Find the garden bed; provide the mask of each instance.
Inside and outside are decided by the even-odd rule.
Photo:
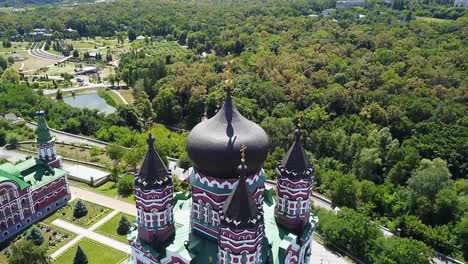
[[[44,220],[48,223],[52,223],[55,219],[61,219],[70,223],[86,228],[90,227],[106,215],[111,212],[111,209],[103,206],[92,203],[87,201],[81,200],[85,205],[88,211],[86,215],[80,218],[74,217],[74,207],[78,200],[74,200],[66,206],[61,208],[54,214],[46,219]]]

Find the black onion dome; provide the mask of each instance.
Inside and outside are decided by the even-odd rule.
[[[252,195],[248,189],[248,185],[246,181],[246,174],[249,167],[243,162],[239,165],[238,170],[240,177],[238,183],[226,200],[223,206],[223,213],[221,221],[223,225],[233,228],[253,228],[257,226],[262,219],[262,215],[258,211],[258,206]]]
[[[150,132],[147,138],[148,150],[142,165],[135,179],[135,184],[143,189],[152,189],[159,186],[161,187],[166,185],[172,182],[171,176],[171,172],[167,168],[160,156],[157,152],[154,147],[154,142],[155,140]]]
[[[186,148],[188,155],[193,163],[195,169],[208,176],[219,178],[237,178],[236,169],[239,164],[239,155],[241,144],[245,144],[247,148],[245,152],[249,159],[246,163],[249,169],[247,173],[248,175],[256,173],[260,170],[266,158],[268,151],[268,137],[264,130],[258,125],[242,116],[234,106],[229,91],[228,91],[223,108],[219,110],[217,114],[211,118],[200,123],[193,128],[189,135]]]

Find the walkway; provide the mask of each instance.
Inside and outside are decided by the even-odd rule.
[[[85,237],[91,239],[95,241],[126,253],[131,255],[131,249],[129,245],[115,240],[99,234],[94,232],[93,227],[95,229],[99,226],[94,226],[86,229],[67,222],[60,219],[56,219],[51,224],[80,235],[52,254],[51,253],[51,258],[54,259],[77,243],[81,238]],[[107,218],[100,223],[101,225],[105,222],[111,218]],[[115,211],[110,214],[115,213],[110,217],[113,217],[119,211]]]
[[[128,105],[128,103],[125,99],[120,93],[115,90],[110,89],[112,90],[111,91],[117,95],[125,105]]]
[[[96,204],[100,205],[116,210],[120,211],[133,216],[136,216],[136,208],[135,204],[132,204],[112,198],[95,192],[76,187],[70,186],[71,194],[73,198],[77,198],[95,203]]]

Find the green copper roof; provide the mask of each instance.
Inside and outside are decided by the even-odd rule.
[[[37,143],[41,143],[40,144],[49,142],[52,138],[47,123],[45,119],[45,112],[42,110],[41,110],[37,112],[38,120],[38,126],[36,131],[37,137]]]
[[[191,259],[190,264],[205,264],[210,263],[211,258],[213,264],[218,263],[217,255],[218,253],[218,247],[217,242],[207,239],[201,237],[196,234],[191,232],[190,228],[191,210],[190,203],[191,199],[190,195],[182,195],[182,193],[178,193],[174,210],[174,216],[176,223],[176,230],[174,239],[167,249],[173,252],[176,252],[186,259]],[[271,244],[271,255],[273,258],[273,263],[280,263],[280,255],[283,259],[287,248],[294,239],[296,239],[296,235],[290,233],[276,224],[274,213],[274,198],[272,195],[272,190],[265,189],[265,202],[263,207],[264,211],[265,237],[263,243],[264,250],[262,256],[264,262]],[[127,238],[136,242],[142,244],[145,249],[150,251],[155,257],[159,254],[147,244],[138,238],[138,232],[135,226]],[[190,240],[189,250],[185,249],[184,242]],[[318,218],[311,216],[314,222],[318,221]]]
[[[29,159],[15,165],[7,163],[0,165],[0,182],[7,181],[11,181],[15,183],[20,189],[24,189],[30,186],[35,189],[44,185],[62,176],[67,173],[67,172],[60,169],[54,168],[44,163],[37,159]]]

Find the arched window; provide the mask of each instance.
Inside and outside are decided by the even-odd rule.
[[[203,200],[199,200],[199,219],[202,223],[204,220],[204,210],[205,212],[204,204]]]
[[[206,206],[206,220],[207,224],[212,224],[213,220],[213,216],[211,204],[208,203]]]
[[[241,264],[247,264],[247,252],[243,251],[245,252],[242,252],[241,260]]]
[[[226,251],[226,263],[232,263],[232,261],[231,252],[229,248],[227,248]]]

